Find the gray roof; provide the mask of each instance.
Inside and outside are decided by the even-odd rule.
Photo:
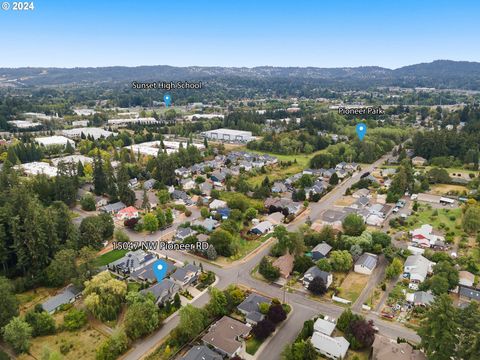
[[[123,202],[117,202],[115,203],[106,205],[101,208],[102,211],[107,212],[117,212],[127,207],[126,206]]]
[[[189,227],[184,227],[186,228],[181,227],[177,229],[176,236],[180,238],[184,238],[195,235],[197,232]]]
[[[143,188],[148,190],[152,188],[153,188],[154,184],[155,186],[156,180],[154,179],[148,179],[150,180],[146,180],[143,185]]]
[[[459,295],[465,297],[470,298],[468,299],[480,301],[480,289],[477,289],[469,287],[464,286],[460,286],[459,289]]]
[[[186,360],[221,360],[223,359],[221,355],[210,349],[206,346],[202,345],[203,346],[195,346],[181,359]]]
[[[272,300],[268,298],[257,294],[256,293],[252,293],[241,303],[237,306],[238,309],[245,312],[246,313],[255,312],[259,310],[259,304],[262,303],[266,303],[270,304]]]
[[[153,270],[153,266],[152,264],[148,264],[137,270],[130,275],[133,278],[141,280],[146,280],[151,282],[155,282],[156,280],[156,276]],[[171,262],[167,260],[163,260],[166,262],[167,266],[167,270],[166,275],[170,274],[176,269],[175,265]]]
[[[174,294],[180,289],[178,285],[173,281],[169,279],[163,279],[162,281],[146,289],[139,291],[143,294],[152,293],[155,298],[157,303],[162,303],[169,298]]]
[[[121,258],[107,265],[110,268],[114,268],[118,270],[127,271],[131,271],[134,269],[138,269],[146,264],[153,262],[155,260],[155,256],[140,249],[134,251],[130,251]]]
[[[62,305],[70,303],[72,299],[73,299],[82,292],[71,284],[70,284],[58,294],[50,298],[42,304],[43,309],[48,312],[52,312],[59,308]]]
[[[378,258],[376,255],[368,253],[363,253],[358,259],[355,264],[356,265],[360,265],[369,269],[372,270],[376,267]]]
[[[200,268],[197,266],[192,264],[188,264],[181,268],[178,268],[171,276],[172,279],[177,280],[181,282],[184,282],[187,278],[188,273],[192,272],[196,273],[200,272]]]
[[[435,297],[431,294],[424,291],[418,291],[414,293],[414,303],[419,304],[429,305],[434,302]]]
[[[328,244],[325,242],[324,242],[317,244],[312,250],[312,252],[317,252],[325,256],[332,250],[332,247]]]
[[[316,265],[310,268],[304,273],[304,277],[313,279],[319,277],[323,280],[326,285],[328,282],[328,276],[330,275],[329,273],[319,269]]]
[[[347,214],[345,212],[334,210],[326,210],[322,215],[322,219],[323,221],[332,223],[335,222],[341,222],[345,218]]]
[[[311,338],[312,345],[323,353],[327,353],[332,355],[336,359],[340,358],[344,358],[348,350],[350,343],[343,337],[331,337],[327,335],[323,334],[319,332],[314,332]]]

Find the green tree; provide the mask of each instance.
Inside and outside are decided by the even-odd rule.
[[[254,208],[248,208],[245,213],[245,218],[250,221],[258,216],[258,211]]]
[[[330,272],[332,271],[332,267],[328,259],[324,258],[318,260],[316,264],[319,269],[326,272]]]
[[[474,234],[480,232],[480,206],[474,205],[469,205],[464,214],[462,224],[463,224],[463,228],[467,233]]]
[[[86,307],[94,316],[103,321],[114,320],[117,316],[126,294],[127,288],[125,283],[112,277],[109,272],[105,271],[95,276],[90,280],[85,283],[85,288],[83,293],[85,297],[84,304],[85,302]]]
[[[160,204],[165,204],[169,202],[170,200],[170,195],[168,191],[169,190],[164,189],[157,191],[157,196]]]
[[[134,191],[129,187],[129,182],[130,178],[128,174],[128,171],[125,164],[122,163],[117,173],[118,196],[121,201],[128,206],[134,205],[136,199]]]
[[[228,303],[225,294],[221,291],[214,287],[210,287],[209,290],[210,296],[210,300],[206,307],[208,312],[212,317],[216,317],[220,316],[227,315],[228,311],[227,305]]]
[[[195,307],[190,304],[188,304],[179,310],[180,319],[179,324],[177,327],[178,331],[186,342],[198,335],[204,328],[206,319],[202,309]]]
[[[275,281],[280,276],[280,272],[278,268],[274,266],[273,265],[266,257],[263,257],[261,261],[260,262],[258,271],[264,278],[270,281]]]
[[[39,312],[32,310],[25,315],[25,321],[31,326],[32,330],[32,334],[34,337],[48,335],[55,333],[56,327],[55,321],[53,317],[48,313],[44,311]]]
[[[159,223],[157,217],[152,213],[146,213],[143,219],[143,223],[144,229],[152,233],[158,230]]]
[[[391,263],[387,266],[386,271],[386,277],[389,279],[394,279],[398,277],[403,271],[403,264],[401,260],[397,258],[394,258]]]
[[[121,330],[113,333],[110,337],[103,341],[97,349],[96,354],[96,360],[114,360],[127,351],[128,347],[128,340],[125,331]]]
[[[450,298],[446,293],[437,297],[422,321],[418,333],[421,338],[421,345],[424,349],[428,358],[434,360],[449,360],[455,357],[456,353],[456,345],[458,341],[457,337],[458,333],[458,318],[454,307]]]
[[[30,325],[19,317],[14,317],[3,329],[3,337],[6,342],[12,346],[15,351],[20,353],[28,351],[31,345],[30,341],[32,336],[32,329]]]
[[[339,271],[348,272],[351,268],[353,264],[353,260],[351,254],[346,250],[340,251],[342,250],[338,250],[336,251],[332,251],[330,255],[330,262],[332,266],[332,267],[335,271]]]
[[[90,194],[85,194],[87,195],[83,196],[80,202],[83,211],[93,211],[96,209],[96,205],[95,198]]]
[[[0,329],[10,322],[12,318],[18,315],[18,301],[13,291],[13,287],[9,280],[4,277],[0,277]]]
[[[68,249],[58,251],[54,258],[46,270],[46,273],[49,285],[57,287],[64,285],[72,279],[77,275],[75,262],[76,254],[74,250]]]
[[[210,245],[213,245],[217,253],[220,255],[228,257],[234,254],[236,251],[235,247],[233,243],[234,239],[232,235],[229,232],[222,229],[218,229],[214,232],[213,232],[208,241]]]
[[[148,297],[141,297],[141,300],[129,305],[125,315],[124,325],[126,334],[130,339],[135,340],[153,332],[157,328],[159,324],[158,307],[152,299]]]
[[[172,224],[174,220],[172,211],[169,207],[168,210],[167,208],[165,212],[166,224],[168,225]]]
[[[334,186],[338,184],[339,180],[338,175],[336,173],[332,173],[334,174],[330,177],[329,182],[329,184]]]
[[[318,354],[316,350],[310,341],[306,340],[302,340],[289,345],[288,344],[282,353],[282,360],[315,360],[318,358]]]
[[[107,179],[104,171],[104,167],[102,158],[99,151],[97,151],[93,158],[93,178],[94,188],[95,194],[100,195],[106,193],[108,189]]]
[[[342,223],[342,226],[346,235],[354,236],[358,236],[362,234],[362,233],[366,228],[365,224],[362,217],[356,214],[352,213],[346,216]]]

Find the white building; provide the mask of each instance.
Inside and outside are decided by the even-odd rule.
[[[64,156],[52,159],[51,162],[52,160],[53,165],[58,166],[59,162],[78,164],[80,161],[83,165],[94,162],[93,161],[93,159],[89,157],[82,155],[67,155],[69,156]]]
[[[185,117],[185,120],[190,121],[197,119],[209,119],[218,118],[223,119],[224,117],[224,115],[220,114],[192,114],[194,115],[189,115]]]
[[[72,124],[73,127],[87,127],[89,123],[89,121],[87,120],[81,120],[77,121],[73,121]]]
[[[142,155],[157,156],[159,150],[164,151],[168,154],[173,153],[178,151],[181,146],[186,147],[186,142],[170,141],[164,141],[163,144],[166,149],[161,149],[161,141],[151,141],[146,143],[135,144],[125,147],[126,148],[133,151],[135,155],[139,153]],[[190,145],[197,147],[199,149],[205,149],[203,144],[194,143]]]
[[[75,148],[75,143],[71,140],[63,136],[58,136],[54,135],[56,136],[43,137],[35,138],[35,142],[46,147],[53,146],[61,146],[66,147],[69,142],[73,148],[74,146]]]
[[[76,115],[83,116],[89,116],[94,114],[97,112],[93,109],[73,109]]]
[[[221,129],[212,130],[203,132],[202,135],[207,138],[213,140],[217,140],[231,142],[240,142],[244,143],[248,142],[252,140],[252,132],[248,131],[235,130],[223,128]]]
[[[108,125],[119,126],[131,124],[154,124],[159,122],[156,119],[152,117],[147,117],[149,118],[143,118],[123,119],[111,119],[107,121]]]
[[[426,258],[421,255],[410,255],[406,260],[404,264],[404,272],[410,274],[410,282],[418,283],[422,283],[426,278],[429,273],[432,273],[435,263],[430,261]]]
[[[36,128],[42,126],[42,124],[37,122],[33,122],[28,120],[13,120],[7,122],[12,126],[17,128],[18,129],[31,129]]]
[[[320,332],[315,331],[311,338],[311,342],[315,349],[323,355],[328,358],[333,359],[344,359],[348,350],[350,343],[343,337],[331,337]]]
[[[85,127],[83,128],[77,128],[73,129],[65,130],[62,131],[63,135],[64,135],[70,138],[75,139],[81,138],[82,134],[83,133],[85,137],[92,137],[96,140],[102,137],[106,138],[112,135],[116,137],[117,133],[110,132],[100,128],[92,127]]]
[[[16,166],[15,168],[20,169],[28,176],[33,176],[41,174],[43,174],[49,177],[53,177],[57,175],[57,168],[47,163],[43,162],[30,162],[32,163],[27,163]]]

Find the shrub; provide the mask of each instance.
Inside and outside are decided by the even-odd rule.
[[[64,325],[63,323],[64,328],[70,331],[78,330],[79,329],[83,327],[87,322],[87,317],[86,313],[82,310],[78,310],[78,309],[73,308],[64,315]]]

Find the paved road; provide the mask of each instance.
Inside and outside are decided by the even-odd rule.
[[[202,264],[204,269],[214,271],[219,279],[216,287],[223,289],[233,283],[245,286],[260,293],[281,299],[285,296],[286,302],[290,304],[293,312],[284,325],[271,340],[267,347],[257,357],[263,360],[278,360],[284,347],[295,339],[302,326],[304,321],[320,313],[336,318],[343,312],[344,308],[333,303],[316,301],[308,298],[304,293],[297,292],[289,293],[277,286],[269,284],[251,277],[250,273],[263,256],[269,252],[269,246],[249,257],[247,261],[237,261],[230,266],[221,268],[206,262]],[[326,210],[333,207],[335,202],[342,197],[346,189],[360,179],[361,174],[381,165],[389,155],[385,155],[374,163],[365,167],[361,172],[348,179],[334,189],[317,203],[313,203],[308,214],[299,218],[288,226],[289,230],[293,231],[305,222],[308,216],[314,221]],[[149,337],[136,342],[133,347],[123,358],[127,360],[135,360],[140,359],[154,349],[157,344],[178,324],[179,319],[176,315],[156,332]],[[386,321],[374,314],[369,314],[366,318],[374,320],[381,333],[392,338],[402,337],[415,342],[419,342],[419,337],[415,332],[396,323]],[[133,233],[129,233],[133,241],[150,240],[159,240],[170,234],[180,222],[180,218],[173,228],[152,235],[142,236]],[[162,255],[182,261],[199,262],[197,258],[187,253],[175,251],[161,251]],[[206,293],[193,301],[193,305],[200,307],[208,302],[208,293]]]

